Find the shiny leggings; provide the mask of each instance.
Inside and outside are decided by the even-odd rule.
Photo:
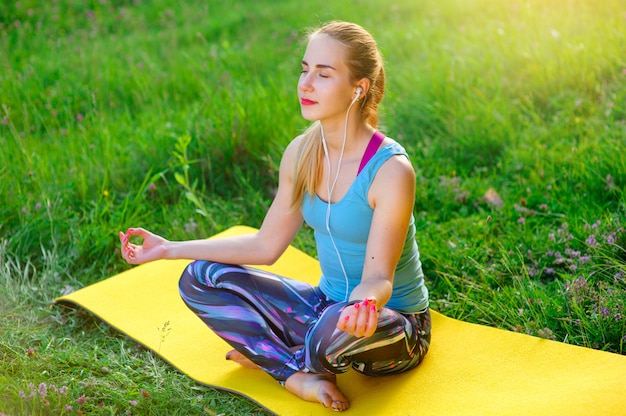
[[[421,361],[429,348],[431,324],[429,309],[413,314],[405,314],[386,308],[380,309],[377,331],[370,337],[355,337],[335,328],[342,309],[352,303],[331,301],[316,287],[303,282],[286,278],[253,268],[202,261],[194,261],[186,268],[179,283],[181,297],[188,307],[212,330],[234,348],[282,384],[289,376],[299,371],[319,373],[343,373],[351,366],[357,371],[366,375],[377,376],[403,372],[416,367]]]

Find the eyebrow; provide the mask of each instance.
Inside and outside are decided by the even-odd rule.
[[[317,68],[326,68],[334,70],[336,70],[337,69],[332,66],[327,64],[318,64],[314,66]],[[305,61],[303,59],[302,64],[303,65],[309,66],[309,64]]]

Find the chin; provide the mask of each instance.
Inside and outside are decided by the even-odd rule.
[[[315,117],[310,111],[306,111],[304,108],[302,111],[301,109],[301,114],[304,119],[310,121],[314,121],[318,120],[318,117]]]

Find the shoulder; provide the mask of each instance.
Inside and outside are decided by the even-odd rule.
[[[414,169],[404,148],[392,141],[391,146],[385,145],[390,154],[381,166],[375,176],[370,189],[370,196],[375,200],[391,198],[395,198],[394,195],[399,196],[409,196],[414,195],[416,179]]]
[[[398,181],[406,181],[415,182],[415,172],[411,163],[406,154],[393,154],[381,166],[376,176],[376,179]]]
[[[407,151],[396,141],[388,137],[386,137],[382,145],[387,158],[380,168],[377,176],[401,179],[405,177],[410,179],[415,177],[415,172],[409,158]]]
[[[281,166],[285,165],[295,168],[296,163],[300,153],[304,135],[299,135],[290,141],[283,152],[281,163]]]

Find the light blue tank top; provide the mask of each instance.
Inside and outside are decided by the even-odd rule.
[[[302,206],[302,214],[307,224],[313,228],[322,272],[319,287],[326,296],[335,301],[345,301],[352,290],[360,283],[363,270],[366,246],[373,214],[367,198],[369,189],[374,178],[380,167],[391,157],[399,154],[408,157],[404,148],[395,141],[379,149],[358,176],[342,199],[331,205],[330,226],[332,241],[326,227],[327,203],[315,195],[311,198],[305,194]],[[425,285],[418,248],[415,237],[415,223],[412,215],[401,256],[395,272],[392,296],[386,306],[404,313],[413,313],[421,311],[428,306],[428,291]],[[337,254],[338,250],[348,278],[348,287]],[[337,252],[333,245],[333,240],[337,248]]]

